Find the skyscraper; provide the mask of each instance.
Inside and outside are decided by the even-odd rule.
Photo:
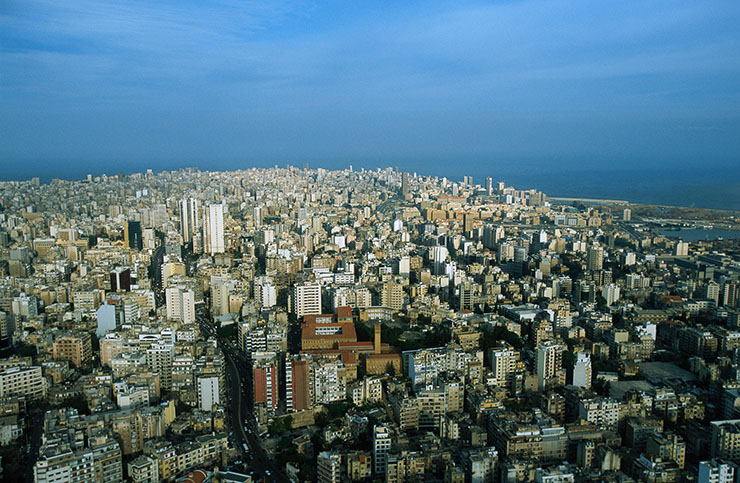
[[[124,235],[124,240],[128,247],[134,249],[139,250],[143,250],[143,242],[142,235],[141,222],[137,221],[128,221],[125,226]]]
[[[320,483],[339,483],[341,480],[341,458],[338,454],[325,451],[319,454],[317,458],[317,481]]]
[[[176,320],[185,323],[191,323],[195,321],[195,299],[193,290],[183,287],[172,286],[167,288],[165,292],[166,298],[166,304],[167,318],[170,320]]]
[[[405,199],[409,192],[409,174],[405,172],[402,175],[401,196]]]
[[[603,269],[603,250],[600,246],[594,245],[588,248],[587,257],[587,270],[599,270]]]
[[[386,472],[388,460],[388,455],[391,448],[391,436],[388,427],[376,425],[373,429],[373,457],[374,471],[376,475],[384,475]]]
[[[399,310],[403,309],[404,298],[403,285],[392,280],[387,280],[383,285],[381,292],[381,305],[387,307]]]
[[[291,311],[299,318],[311,314],[321,314],[321,286],[317,283],[307,283],[294,286],[291,296]]]
[[[556,385],[562,383],[562,358],[563,346],[552,341],[547,341],[540,345],[537,350],[536,359],[536,371],[539,391],[543,390],[552,385]]]
[[[592,374],[592,367],[589,353],[579,352],[577,358],[573,371],[573,385],[576,386],[590,389]]]
[[[126,267],[116,267],[110,274],[111,292],[124,291],[131,291],[131,272],[130,268]]]
[[[200,226],[198,214],[198,207],[199,203],[198,199],[192,198],[184,199],[179,202],[180,212],[180,221],[181,233],[184,243],[189,243],[193,241],[193,235],[196,233]]]
[[[306,410],[312,406],[311,387],[312,360],[310,355],[303,354],[286,356],[285,371],[286,401],[286,408],[289,412]]]
[[[224,229],[223,225],[224,209],[224,204],[211,204],[204,213],[204,237],[205,252],[212,254],[224,253]]]
[[[631,210],[630,208],[626,208],[623,210],[623,214],[622,217],[623,221],[627,222],[631,221]]]
[[[254,226],[257,227],[261,227],[263,223],[263,208],[259,206],[257,206],[253,208],[253,216]]]
[[[277,408],[279,396],[278,390],[279,386],[279,381],[278,362],[276,353],[272,352],[255,352],[253,355],[253,395],[255,404],[263,404],[268,411],[273,411]]]
[[[516,375],[517,364],[519,360],[519,352],[514,350],[513,346],[503,345],[498,347],[489,349],[489,359],[492,371],[495,377],[495,384],[499,387],[505,387],[510,391],[514,386],[514,379]]]

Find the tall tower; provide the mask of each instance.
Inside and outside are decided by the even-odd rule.
[[[181,234],[184,242],[189,243],[193,241],[193,236],[200,227],[198,213],[199,209],[198,205],[199,203],[197,199],[193,198],[187,198],[189,199],[184,199],[179,202],[180,214],[180,220]]]
[[[587,270],[599,270],[603,269],[603,249],[602,247],[595,245],[588,248],[587,257]]]
[[[592,371],[591,359],[589,354],[584,352],[578,352],[577,359],[573,371],[573,385],[587,389],[590,389],[591,385]]]
[[[253,395],[255,404],[263,404],[268,411],[272,412],[277,408],[279,396],[278,389],[279,380],[278,363],[276,353],[272,352],[255,352],[252,356],[254,360],[253,365]]]
[[[341,480],[341,457],[337,454],[332,452],[324,451],[319,454],[317,458],[317,481],[320,483],[339,483]]]
[[[317,283],[307,283],[294,286],[291,296],[291,311],[299,318],[311,314],[321,314],[322,305],[321,304],[321,286]]]
[[[391,436],[388,427],[376,425],[373,429],[373,462],[375,475],[383,475],[386,473],[388,457],[391,447]]]
[[[625,208],[623,211],[622,217],[623,221],[628,222],[632,221],[631,220],[631,209],[629,208]]]
[[[401,196],[405,199],[409,192],[409,174],[405,172],[402,175]]]
[[[381,305],[395,309],[400,310],[403,308],[404,298],[403,286],[399,283],[397,283],[393,280],[387,280],[383,285],[381,292]]]
[[[134,249],[141,250],[143,249],[142,231],[141,226],[141,222],[137,221],[128,221],[124,227],[124,241],[127,246]]]
[[[212,254],[224,253],[224,240],[223,217],[224,204],[211,204],[204,213],[204,236],[205,252]]]
[[[254,226],[257,227],[261,227],[263,223],[263,208],[259,206],[257,206],[253,208],[253,218]]]
[[[536,370],[538,385],[538,389],[541,391],[550,386],[561,382],[562,366],[562,357],[563,347],[559,344],[549,341],[539,346],[537,350],[536,361]]]
[[[374,351],[377,355],[381,353],[381,325],[382,324],[378,323],[374,326]]]

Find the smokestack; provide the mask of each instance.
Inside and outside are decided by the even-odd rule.
[[[382,324],[378,323],[374,326],[374,350],[376,354],[380,354],[381,352],[381,325]]]

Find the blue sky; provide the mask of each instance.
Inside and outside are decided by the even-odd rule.
[[[0,158],[6,178],[27,175],[27,171],[63,166],[74,171],[116,171],[108,166],[172,167],[180,165],[225,168],[258,164],[391,165],[421,170],[425,167],[522,162],[529,167],[561,162],[602,169],[617,165],[660,168],[680,161],[695,166],[738,166],[740,149],[740,1],[584,1],[418,2],[348,1],[328,2],[170,1],[4,0],[0,2]]]

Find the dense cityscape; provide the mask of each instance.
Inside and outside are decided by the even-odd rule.
[[[333,170],[288,167],[213,173],[196,169],[96,176],[76,181],[0,181],[0,445],[3,481],[82,482],[436,481],[441,482],[734,482],[740,475],[740,249],[737,238],[683,239],[675,234],[721,229],[738,234],[738,213],[630,204],[626,201],[552,198],[535,189],[519,190],[493,178],[452,180],[387,169]]]

